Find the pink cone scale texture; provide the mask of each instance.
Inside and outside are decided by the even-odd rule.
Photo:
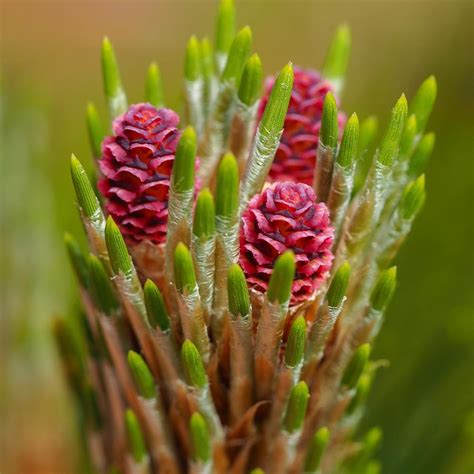
[[[276,153],[269,175],[273,181],[291,181],[312,185],[316,161],[316,154],[324,100],[326,93],[330,91],[334,93],[329,82],[324,80],[317,71],[294,67],[294,83],[289,106],[284,125],[284,129],[279,147]],[[265,95],[259,106],[259,118],[261,118],[275,80],[275,77],[269,77],[266,82],[265,89]],[[346,118],[344,114],[339,113],[339,131],[343,128]]]
[[[126,113],[116,119],[113,124],[113,136],[105,137],[102,147],[102,156],[99,162],[102,177],[99,182],[99,189],[106,199],[106,210],[114,219],[129,244],[137,243],[146,239],[158,245],[166,240],[166,230],[168,215],[168,198],[172,168],[177,144],[180,134],[178,129],[179,117],[174,111],[166,108],[157,109],[148,103],[131,105]]]
[[[306,184],[286,182],[279,182],[252,198],[247,209],[243,212],[240,236],[240,263],[246,275],[249,286],[260,292],[266,292],[276,258],[289,248],[294,251],[296,259],[296,272],[290,304],[297,304],[311,297],[327,277],[334,257],[331,252],[334,236],[334,229],[330,226],[329,212],[325,204],[316,202],[316,196],[312,188]]]

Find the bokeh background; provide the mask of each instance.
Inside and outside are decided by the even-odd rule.
[[[376,347],[376,357],[391,360],[389,367],[379,370],[364,426],[380,425],[385,434],[379,456],[386,474],[446,473],[453,474],[474,472],[474,409],[473,192],[474,182],[473,3],[458,1],[371,1],[237,0],[239,24],[253,26],[255,49],[260,53],[267,73],[273,73],[290,59],[298,65],[319,68],[334,27],[345,21],[352,28],[354,45],[343,106],[347,112],[357,111],[362,118],[375,112],[385,124],[391,106],[403,90],[410,98],[420,82],[432,72],[438,78],[439,98],[429,128],[437,133],[437,145],[427,172],[428,201],[398,259],[400,284]],[[65,474],[77,472],[78,446],[75,421],[50,336],[51,317],[69,311],[75,300],[73,280],[62,244],[63,230],[81,233],[69,177],[69,156],[73,150],[82,161],[91,164],[84,122],[85,103],[92,98],[106,117],[100,75],[99,48],[102,37],[107,34],[115,45],[130,100],[142,101],[144,76],[149,61],[157,59],[164,75],[167,105],[180,109],[180,87],[184,47],[190,34],[213,36],[215,1],[151,0],[4,0],[1,4],[1,171],[1,278],[0,471],[6,474]]]

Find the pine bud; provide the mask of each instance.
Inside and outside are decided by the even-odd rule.
[[[350,31],[347,25],[341,25],[337,30],[331,42],[323,67],[323,74],[327,79],[342,78],[345,76],[350,55],[351,43],[351,36]]]
[[[111,216],[108,216],[105,229],[105,240],[112,268],[115,274],[123,273],[126,276],[130,276],[133,271],[133,264],[123,237]]]
[[[88,259],[88,270],[91,296],[97,309],[107,315],[111,315],[119,309],[119,303],[114,291],[112,284],[102,263],[96,256],[91,254]]]
[[[425,80],[420,86],[413,99],[410,106],[410,113],[415,114],[417,121],[418,131],[422,133],[425,129],[434,105],[437,94],[437,83],[435,77],[432,75]]]
[[[204,388],[207,384],[207,378],[200,354],[195,345],[189,340],[185,340],[181,348],[181,360],[186,376],[187,382],[191,385],[197,388]]]
[[[216,51],[220,53],[228,53],[235,35],[235,8],[233,0],[221,0],[220,3],[217,19],[215,43]]]
[[[259,128],[270,137],[280,133],[283,127],[293,86],[293,66],[290,61],[281,71],[278,76],[273,87],[267,104],[265,108]]]
[[[80,161],[72,153],[71,157],[70,166],[71,176],[79,206],[84,216],[89,219],[101,212],[100,204],[87,175]]]
[[[129,350],[127,358],[129,367],[136,385],[139,395],[146,399],[152,399],[156,397],[156,386],[150,370],[148,366],[140,354],[131,350]]]
[[[285,362],[287,366],[293,368],[299,365],[302,360],[304,353],[306,334],[306,322],[304,316],[299,316],[294,320],[289,333],[285,353]]]
[[[377,159],[379,163],[388,167],[391,167],[398,151],[401,137],[405,124],[408,104],[405,96],[403,93],[392,110],[391,119],[385,134],[381,142]]]
[[[261,61],[259,55],[255,53],[246,61],[238,93],[238,97],[242,103],[248,106],[252,106],[259,98],[262,85],[263,75],[263,70]]]
[[[316,201],[316,196],[312,187],[301,183],[279,182],[272,187],[268,187],[260,194],[255,195],[242,215],[240,231],[240,264],[246,275],[247,281],[250,287],[262,293],[266,291],[275,268],[277,256],[283,255],[287,249],[299,248],[299,257],[295,264],[297,271],[287,275],[287,284],[291,286],[292,275],[296,276],[291,293],[291,305],[306,301],[312,297],[327,277],[333,260],[331,249],[334,237],[334,229],[330,224],[329,211],[324,203]],[[284,291],[276,281],[273,290]],[[284,215],[285,231],[281,233],[282,217]],[[270,291],[270,299],[275,297]],[[258,216],[264,216],[263,220]]]
[[[147,74],[145,85],[145,97],[146,101],[154,106],[154,107],[159,108],[163,107],[164,101],[164,97],[162,81],[161,74],[158,64],[156,62],[152,62],[149,67]]]
[[[189,426],[190,426],[191,439],[193,451],[193,456],[195,460],[205,463],[209,461],[211,457],[211,447],[209,431],[207,424],[203,416],[196,411],[191,417]]]
[[[193,224],[193,233],[202,240],[208,240],[215,234],[215,208],[213,195],[207,187],[199,192],[196,202]]]
[[[177,146],[175,160],[173,166],[173,174],[172,172],[173,186],[174,190],[178,192],[184,192],[194,188],[195,157],[196,153],[196,134],[193,128],[189,126],[183,132]]]
[[[145,442],[143,436],[137,417],[131,409],[127,409],[125,413],[125,424],[129,448],[132,455],[135,461],[139,463],[143,461],[147,453]]]
[[[239,203],[239,172],[237,160],[232,153],[225,154],[220,163],[217,174],[216,193],[216,216],[228,219],[233,219],[236,215]]]
[[[339,307],[342,302],[346,292],[349,280],[351,269],[350,264],[346,261],[339,267],[334,276],[326,296],[327,301],[329,306],[334,308]]]
[[[109,106],[112,117],[114,118],[120,114],[125,112],[127,105],[125,94],[123,90],[118,65],[112,45],[107,37],[103,39],[102,48],[102,67],[103,75],[104,91],[109,103]]]
[[[86,120],[89,138],[90,143],[94,158],[99,158],[102,152],[101,148],[104,137],[104,128],[97,110],[95,106],[92,102],[89,102],[87,106],[86,113]]]
[[[250,302],[247,284],[244,273],[238,264],[234,264],[230,266],[228,273],[227,285],[229,308],[231,315],[236,318],[239,316],[242,317],[248,317],[250,310]]]
[[[293,387],[290,395],[284,422],[284,428],[287,432],[292,433],[302,428],[304,420],[309,396],[309,392],[307,384],[303,381],[302,381]]]
[[[250,27],[246,26],[239,31],[232,43],[224,70],[222,74],[222,81],[234,81],[237,86],[239,84],[247,57],[249,56],[252,44],[252,33]]]
[[[308,454],[306,459],[305,470],[304,472],[309,474],[316,473],[320,465],[323,456],[327,446],[329,442],[330,435],[329,431],[326,427],[322,427],[316,432],[310,442],[308,450]]]
[[[350,168],[355,161],[359,136],[359,120],[357,114],[353,113],[346,124],[337,158],[337,163],[344,168]]]
[[[86,259],[81,250],[77,242],[71,234],[65,232],[64,237],[64,241],[69,258],[74,271],[80,285],[84,288],[88,288],[88,273]]]
[[[287,250],[283,254],[279,256],[275,263],[268,286],[267,295],[268,300],[272,303],[278,302],[278,304],[283,305],[289,301],[291,296],[291,290],[295,273],[295,258],[294,254],[291,250]]]
[[[144,297],[148,322],[154,328],[159,327],[163,331],[167,331],[170,326],[169,316],[162,296],[160,291],[154,282],[148,279],[144,285]]]
[[[338,118],[337,105],[334,97],[332,93],[328,92],[325,97],[324,101],[321,125],[320,140],[323,145],[332,149],[335,149],[337,145],[338,135]]]
[[[416,147],[410,160],[408,172],[409,176],[413,177],[417,177],[424,172],[427,163],[432,153],[435,143],[435,133],[429,133],[424,135]]]
[[[199,44],[197,38],[193,35],[190,39],[187,45],[186,51],[184,76],[187,81],[196,81],[200,77],[201,73],[200,57]]]
[[[196,280],[193,262],[191,254],[188,248],[181,241],[176,247],[174,255],[174,271],[176,288],[182,293],[186,292],[191,293],[196,286]]]
[[[413,218],[417,214],[421,208],[424,202],[425,198],[425,176],[421,175],[419,178],[412,182],[407,185],[402,195],[399,207],[400,207],[400,212],[403,218],[409,220]]]
[[[370,300],[371,307],[375,310],[380,311],[384,311],[388,305],[394,293],[396,285],[396,277],[397,269],[394,265],[393,267],[381,272],[374,288],[371,295]]]
[[[342,379],[342,385],[349,389],[349,390],[354,388],[358,382],[360,377],[361,376],[368,361],[370,354],[371,349],[370,344],[366,343],[358,347],[354,353],[351,360],[345,370]]]

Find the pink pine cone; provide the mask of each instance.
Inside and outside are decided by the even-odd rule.
[[[299,182],[312,185],[316,161],[316,154],[324,99],[327,92],[334,92],[329,82],[325,81],[317,71],[294,67],[294,84],[280,144],[275,156],[269,175],[272,181],[286,181]],[[265,94],[259,105],[259,118],[261,118],[275,80],[274,76],[266,79]],[[339,113],[339,130],[343,129],[346,119],[344,114]]]
[[[150,104],[142,103],[130,106],[127,112],[113,122],[113,135],[105,138],[102,147],[102,156],[99,163],[103,177],[99,181],[99,190],[107,198],[106,210],[114,219],[126,239],[130,243],[137,243],[146,239],[156,244],[165,242],[168,213],[168,198],[171,173],[180,132],[177,127],[179,122],[179,116],[172,110],[164,108],[158,110]]]
[[[316,202],[316,196],[312,188],[306,184],[286,182],[279,182],[252,198],[247,209],[243,214],[240,235],[240,263],[246,275],[250,287],[261,292],[266,292],[276,258],[288,249],[294,250],[296,260],[296,272],[290,304],[295,304],[306,300],[314,294],[327,277],[334,257],[331,251],[334,237],[334,229],[330,225],[329,212],[325,204]]]

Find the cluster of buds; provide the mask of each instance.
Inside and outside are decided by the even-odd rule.
[[[192,37],[186,49],[184,81],[185,116],[180,120],[175,112],[164,107],[159,66],[152,64],[147,74],[145,103],[128,104],[111,44],[106,38],[102,50],[103,77],[113,134],[106,136],[99,114],[91,103],[87,109],[87,124],[99,178],[92,182],[77,157],[71,157],[71,173],[90,254],[85,254],[72,236],[66,235],[66,245],[78,282],[84,313],[55,320],[54,331],[66,376],[78,406],[89,466],[99,473],[333,473],[378,472],[379,464],[374,458],[382,436],[375,427],[358,440],[355,436],[377,363],[370,360],[370,350],[396,286],[396,268],[390,265],[425,200],[423,171],[433,147],[434,135],[424,131],[436,97],[436,81],[431,77],[421,84],[409,107],[404,94],[397,100],[385,132],[375,148],[376,120],[371,116],[359,125],[358,117],[338,111],[350,49],[350,35],[346,26],[340,27],[332,41],[321,73],[285,65],[276,77],[268,78],[265,96],[260,99],[263,77],[261,58],[252,52],[252,33],[247,26],[236,33],[233,1],[220,1],[215,44]]]

